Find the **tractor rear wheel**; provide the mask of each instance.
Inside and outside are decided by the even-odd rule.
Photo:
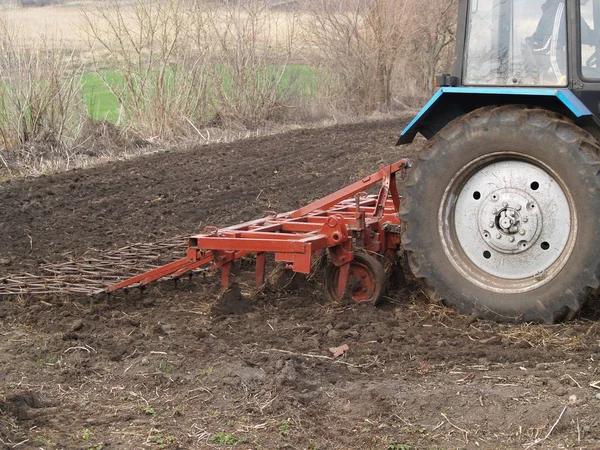
[[[544,321],[549,323],[571,316],[580,309],[590,290],[598,288],[600,269],[600,148],[593,137],[563,116],[542,109],[511,105],[481,108],[458,119],[446,126],[423,152],[405,190],[401,213],[404,224],[403,244],[413,274],[424,281],[429,298],[454,306],[461,313],[505,321]]]

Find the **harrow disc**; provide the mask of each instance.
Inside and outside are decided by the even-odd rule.
[[[326,268],[323,281],[325,293],[328,299],[334,301],[338,302],[342,300],[346,292],[355,303],[370,303],[377,304],[381,301],[386,290],[387,278],[383,265],[374,257],[366,253],[360,252],[356,252],[353,260],[350,264],[347,286],[345,292],[338,293],[338,284],[340,268],[330,263]]]

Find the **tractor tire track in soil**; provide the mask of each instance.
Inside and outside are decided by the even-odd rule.
[[[236,270],[234,289],[220,296],[217,276],[157,284],[141,297],[135,294],[98,298],[0,298],[0,449],[178,449],[234,448],[247,449],[357,449],[528,448],[600,448],[600,400],[591,384],[599,380],[600,330],[592,313],[566,325],[506,325],[460,317],[448,308],[428,303],[415,282],[393,289],[382,307],[328,303],[319,289],[319,273],[309,278],[273,270],[267,288],[255,290],[252,269],[243,263]],[[0,184],[0,273],[34,270],[40,262],[57,261],[89,252],[199,231],[206,225],[229,225],[260,216],[266,210],[288,211],[333,191],[406,155],[415,159],[423,143],[404,148],[393,147],[402,124],[398,120],[298,131],[269,137],[154,154],[139,159],[51,176]],[[350,349],[335,359],[329,349],[346,344]]]

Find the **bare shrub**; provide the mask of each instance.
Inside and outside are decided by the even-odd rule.
[[[73,52],[66,51],[60,42],[47,38],[32,47],[27,39],[21,36],[17,26],[0,17],[0,142],[2,146],[0,161],[9,171],[62,152],[77,140],[87,113],[81,92],[81,69]]]
[[[198,15],[192,13],[191,2],[184,0],[135,0],[128,2],[117,0],[108,0],[83,11],[86,32],[89,38],[94,61],[95,72],[116,97],[122,110],[119,125],[131,127],[147,139],[166,141],[172,140],[205,122],[211,113],[209,98],[209,86],[210,74],[207,63],[207,46],[197,40],[202,23],[196,22]]]
[[[397,59],[411,31],[411,21],[416,4],[415,0],[321,0],[310,3],[309,11],[310,19],[306,23],[306,35],[311,45],[310,52],[316,65],[321,69],[321,80],[320,89],[335,110],[346,107],[360,113],[370,113],[377,109],[389,109],[392,101],[392,82],[397,66]]]
[[[436,73],[450,71],[453,58],[456,29],[457,9],[458,0],[428,0],[427,13],[414,22],[407,55],[403,55],[402,60],[405,66],[415,66],[420,73],[408,72],[409,79],[413,78],[422,92],[431,95],[434,89],[433,78]]]
[[[299,93],[294,91],[294,83],[283,83],[290,62],[298,50],[298,15],[293,12],[279,12],[272,9],[269,2],[265,0],[239,0],[235,3],[224,0],[204,3],[209,6],[202,12],[198,20],[206,23],[204,40],[210,44],[212,55],[212,71],[219,119],[227,123],[241,124],[248,128],[255,128],[269,121],[281,121],[290,108],[298,107]]]

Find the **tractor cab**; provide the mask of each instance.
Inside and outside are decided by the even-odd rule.
[[[402,134],[399,144],[410,142],[418,132],[430,139],[452,119],[487,104],[524,103],[540,106],[568,116],[599,138],[600,97],[600,0],[460,0],[459,9],[456,56],[453,73],[436,77],[436,85],[442,89]],[[450,101],[439,98],[445,94],[459,94]]]
[[[461,17],[466,26],[460,28],[463,33],[457,39],[464,44],[461,52],[464,56],[455,68],[461,84],[465,86],[567,87],[576,92],[595,114],[599,112],[596,96],[580,95],[585,92],[594,91],[600,92],[600,0],[567,1],[563,0],[470,0],[461,3]]]

